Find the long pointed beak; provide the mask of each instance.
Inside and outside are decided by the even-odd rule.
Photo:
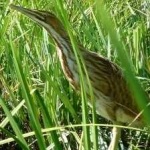
[[[10,8],[11,8],[18,11],[27,16],[33,20],[39,23],[40,23],[41,20],[43,22],[45,19],[44,14],[43,16],[42,12],[40,12],[37,10],[33,10],[21,7],[22,6],[16,6],[12,4],[11,3]]]

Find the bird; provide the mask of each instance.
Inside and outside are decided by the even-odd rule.
[[[93,96],[94,94],[96,112],[103,117],[111,121],[115,125],[120,125],[124,124],[136,126],[140,126],[144,123],[139,109],[137,105],[134,97],[128,86],[128,84],[123,74],[122,69],[118,65],[104,57],[98,54],[83,47],[81,43],[77,43],[78,48],[79,50],[79,54],[83,61],[87,74],[84,71],[83,75],[86,79],[86,75],[88,75],[89,80],[92,88]],[[25,8],[20,6],[18,6],[11,4],[10,7],[15,10],[25,15],[35,22],[40,26],[46,29],[48,33],[55,43],[56,49],[60,62],[63,71],[66,78],[74,89],[79,92],[81,88],[80,81],[80,77],[79,73],[78,66],[71,41],[67,31],[64,26],[62,22],[58,18],[56,15],[48,11],[32,9]],[[119,141],[121,132],[121,128],[117,127],[118,126],[113,126],[112,135],[112,139],[109,146],[108,150],[116,150],[118,146]],[[89,97],[89,91],[87,88],[86,91],[87,97]],[[90,99],[87,99],[88,103],[92,103]],[[87,80],[85,80],[85,85],[88,86]]]

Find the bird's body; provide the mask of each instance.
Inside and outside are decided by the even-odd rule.
[[[85,49],[84,47],[79,44],[78,47],[84,63],[89,77],[93,92],[95,100],[96,111],[102,116],[110,120],[114,123],[124,123],[141,125],[142,123],[141,116],[137,117],[139,113],[139,111],[133,96],[129,89],[121,70],[117,65],[105,58],[95,53]],[[43,26],[54,40],[56,44],[57,51],[62,68],[65,75],[70,84],[77,90],[80,90],[80,79],[76,60],[69,37],[62,23],[58,20],[56,16],[46,11],[32,10],[17,6],[11,5],[11,8],[15,9],[26,15],[36,22],[41,26]],[[90,97],[89,92],[88,86],[88,82],[85,80],[85,85],[86,89],[87,97]],[[110,149],[114,149],[117,147],[111,144]],[[83,75],[87,78],[83,70]],[[90,98],[88,101],[90,102]]]
[[[79,47],[80,53],[82,56],[89,77],[93,92],[95,100],[97,113],[104,117],[113,122],[130,123],[134,125],[138,125],[139,123],[141,126],[141,118],[134,119],[138,116],[139,111],[134,99],[131,93],[123,76],[122,71],[119,66],[118,66],[112,62],[94,52],[87,50],[80,45]],[[77,65],[74,54],[72,48],[71,44],[69,41],[70,44],[59,43],[56,41],[57,52],[60,60],[63,71],[70,84],[72,85],[75,90],[80,90],[79,71],[78,73]],[[86,91],[87,97],[90,97],[89,90],[89,89],[84,90]],[[88,82],[84,82],[85,86],[85,87],[89,87]],[[63,45],[65,50],[62,51],[62,49],[61,45]],[[86,81],[86,76],[84,72],[83,72],[85,77],[84,78]],[[65,45],[67,46],[65,49]],[[69,52],[68,54],[68,50],[69,48]],[[90,104],[90,100],[89,98],[89,102]]]
[[[80,45],[79,47],[80,53],[81,54],[87,70],[91,85],[93,88],[93,92],[95,100],[95,104],[98,115],[99,114],[103,117],[113,122],[130,123],[131,123],[135,125],[141,124],[141,122],[140,118],[136,119],[135,119],[139,112],[137,106],[133,97],[127,86],[127,84],[124,78],[121,70],[120,67],[115,64],[107,59],[101,56],[94,52],[87,50]],[[66,77],[69,82],[73,87],[76,90],[80,90],[79,71],[78,73],[77,65],[71,44],[59,43],[56,41],[57,52],[60,60],[63,71]],[[86,91],[87,97],[90,97],[89,90],[89,89],[84,90]],[[83,82],[85,83],[85,87],[89,87],[87,82]],[[63,45],[65,50],[62,51],[62,49],[61,45]],[[85,78],[83,79],[86,79],[86,75],[84,74]],[[68,54],[68,48],[70,52]],[[65,49],[65,45],[67,46]],[[89,98],[89,102],[90,104],[90,100]]]

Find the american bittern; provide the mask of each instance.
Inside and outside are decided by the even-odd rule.
[[[97,113],[103,117],[111,121],[115,124],[126,123],[138,125],[142,124],[141,116],[138,116],[139,112],[138,108],[134,99],[123,76],[121,69],[117,65],[103,57],[93,52],[87,50],[79,44],[80,55],[81,53],[89,77],[95,99],[95,103]],[[76,58],[75,57],[69,36],[60,20],[53,14],[49,12],[45,11],[37,10],[32,10],[17,6],[11,5],[10,7],[22,13],[30,18],[41,26],[45,28],[50,35],[55,41],[58,54],[63,71],[66,77],[71,84],[75,89],[80,89],[79,74],[77,68]],[[117,148],[117,147],[120,136],[120,128],[114,127],[113,130],[113,138],[108,149],[113,150]],[[90,91],[87,91],[87,95],[88,93]]]

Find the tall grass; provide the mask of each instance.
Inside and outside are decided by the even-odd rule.
[[[83,149],[87,150],[94,149],[107,149],[111,138],[109,122],[101,117],[96,115],[94,110],[87,106],[85,91],[85,86],[81,67],[84,68],[84,63],[82,66],[82,61],[78,61],[81,78],[81,84],[82,90],[81,94],[76,93],[68,83],[63,74],[61,68],[55,49],[54,43],[45,30],[39,27],[29,19],[22,15],[9,9],[9,1],[0,3],[1,8],[0,19],[1,19],[0,32],[0,90],[1,94],[0,99],[1,110],[0,123],[1,134],[0,148],[11,149],[9,148],[20,149],[67,149]],[[149,77],[150,67],[149,58],[150,48],[149,44],[150,40],[149,23],[149,3],[145,0],[136,2],[132,0],[130,1],[105,1],[105,3],[91,1],[72,1],[68,0],[62,1],[39,1],[35,3],[23,1],[19,4],[14,2],[14,4],[30,8],[35,8],[47,10],[51,10],[61,19],[65,26],[70,37],[73,48],[76,55],[79,53],[78,50],[77,42],[82,43],[85,47],[106,57],[118,64],[125,69],[124,73],[135,96],[139,105],[143,108],[145,97],[141,89],[142,86],[145,91],[149,92]],[[150,148],[149,133],[142,130],[137,131],[125,129],[123,133],[119,147],[123,149],[128,148],[135,149],[141,146],[143,150]],[[145,120],[149,125],[149,109],[145,114]],[[94,107],[94,100],[91,89],[91,97]],[[135,74],[140,83],[134,78]]]

